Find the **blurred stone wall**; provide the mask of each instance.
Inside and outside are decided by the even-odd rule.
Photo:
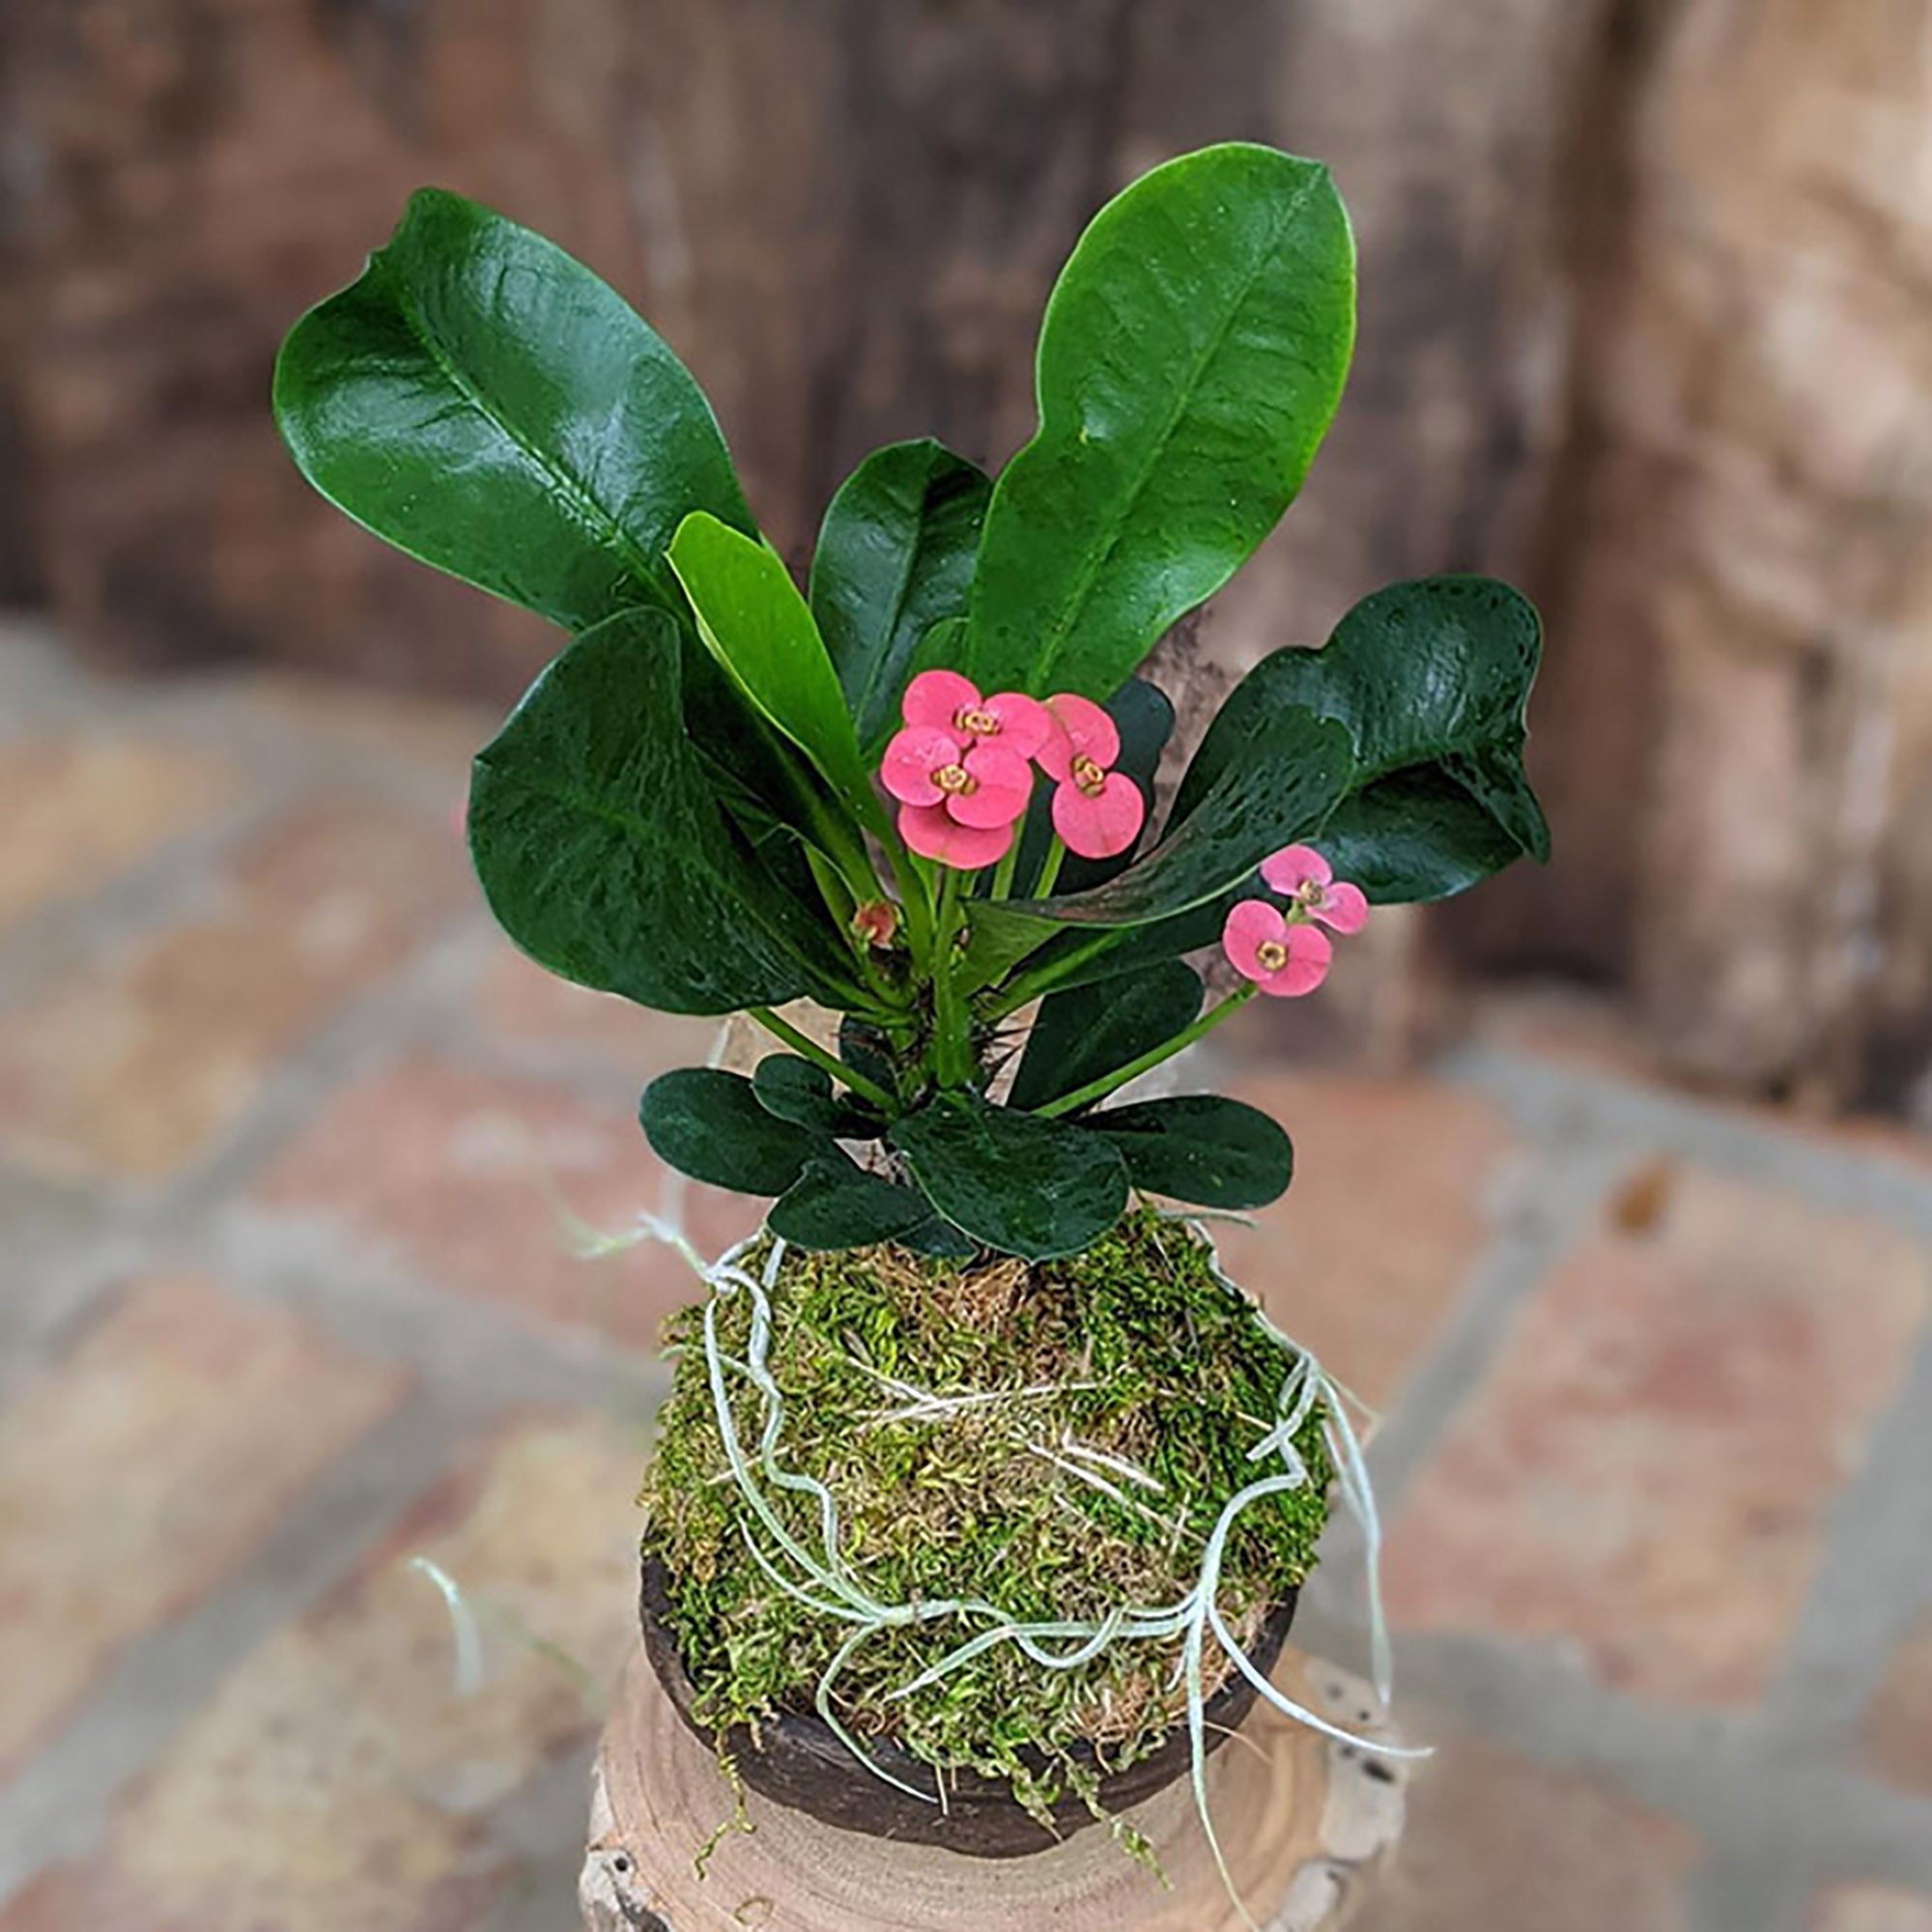
[[[1064,0],[1052,9],[973,0],[5,0],[0,152],[0,582],[45,583],[69,632],[102,658],[156,665],[241,655],[507,696],[554,640],[526,617],[398,560],[308,496],[276,446],[264,406],[274,344],[298,308],[351,278],[418,182],[443,182],[550,232],[634,296],[711,390],[765,526],[799,555],[836,481],[877,441],[924,430],[997,464],[1032,423],[1031,342],[1053,270],[1093,208],[1137,170],[1178,149],[1231,135],[1269,139],[1333,162],[1362,242],[1362,338],[1349,398],[1301,504],[1176,658],[1204,700],[1266,647],[1319,639],[1350,601],[1388,577],[1462,567],[1510,574],[1541,598],[1552,632],[1532,755],[1555,820],[1559,863],[1429,918],[1382,922],[1365,1035],[1397,1048],[1427,1032],[1443,972],[1561,971],[1626,990],[1675,1065],[1755,1090],[1911,1104],[1932,1048],[1932,568],[1925,560],[1932,399],[1932,0]]]

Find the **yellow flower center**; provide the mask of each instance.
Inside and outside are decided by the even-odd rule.
[[[957,728],[978,736],[997,735],[1001,723],[995,715],[981,708],[967,707],[961,710],[956,719]]]
[[[1091,797],[1098,796],[1103,791],[1107,774],[1099,764],[1086,754],[1078,754],[1071,761],[1070,770],[1073,781],[1081,791]]]
[[[937,769],[932,775],[933,782],[946,792],[955,795],[969,795],[977,789],[976,781],[963,765],[955,762]]]
[[[1257,947],[1255,955],[1257,963],[1270,973],[1277,971],[1288,963],[1289,953],[1287,946],[1282,942],[1274,940],[1263,942]]]

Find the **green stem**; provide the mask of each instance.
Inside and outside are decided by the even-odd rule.
[[[991,900],[1003,900],[1009,897],[1017,865],[1021,840],[1016,835],[994,870],[988,895]]]
[[[1057,834],[1052,840],[1030,895],[1033,898],[1043,898],[1050,895],[1067,853],[1067,848]]]
[[[1101,955],[1124,938],[1131,936],[1132,928],[1107,927],[1094,932],[1087,941],[1068,948],[1050,961],[1013,978],[995,1003],[986,1009],[983,1017],[992,1022],[1005,1018],[1036,999],[1051,991],[1093,959]]]
[[[942,872],[934,923],[932,980],[934,994],[934,1069],[941,1086],[958,1087],[967,1084],[975,1067],[971,1042],[971,1017],[958,997],[953,941],[956,930],[961,873],[948,867]]]
[[[855,1094],[890,1114],[897,1112],[897,1102],[886,1090],[821,1046],[799,1029],[767,1007],[746,1009],[749,1016],[798,1054],[816,1065]]]
[[[1147,1052],[1116,1071],[1100,1077],[1035,1110],[1040,1118],[1057,1118],[1097,1101],[1198,1041],[1252,998],[1259,988],[1248,981],[1168,1041]]]

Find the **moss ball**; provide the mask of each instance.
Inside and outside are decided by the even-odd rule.
[[[1020,1622],[1098,1621],[1112,1609],[1171,1607],[1195,1588],[1208,1540],[1230,1498],[1265,1472],[1247,1453],[1274,1424],[1295,1358],[1258,1319],[1254,1304],[1216,1272],[1209,1244],[1186,1223],[1142,1208],[1079,1256],[1050,1263],[937,1261],[894,1246],[832,1254],[786,1251],[771,1287],[768,1368],[784,1400],[779,1465],[821,1481],[837,1499],[841,1549],[852,1579],[881,1605],[977,1599]],[[985,1619],[950,1616],[880,1630],[860,1644],[837,1677],[834,1708],[857,1737],[890,1737],[933,1766],[1005,1776],[1036,1811],[1083,1782],[1066,1750],[1083,1740],[1114,1770],[1156,1750],[1186,1716],[1179,1638],[1116,1640],[1078,1668],[1050,1670],[1004,1641],[910,1697],[892,1694],[986,1626]],[[779,1711],[806,1711],[851,1627],[782,1589],[748,1550],[748,1533],[789,1575],[731,1477],[714,1411],[699,1307],[674,1318],[675,1379],[643,1492],[647,1544],[668,1570],[671,1627],[696,1691],[696,1715],[723,1734]],[[1227,1544],[1218,1597],[1235,1630],[1248,1635],[1311,1568],[1331,1478],[1318,1406],[1296,1435],[1309,1486],[1254,1502],[1237,1520]],[[742,1291],[716,1303],[723,1354],[742,1364],[751,1342],[752,1297]],[[766,1419],[763,1399],[742,1375],[726,1371],[737,1435],[753,1457]],[[822,1548],[817,1503],[793,1492],[767,1489],[783,1523],[808,1550]],[[1230,1667],[1209,1642],[1208,1695]],[[1058,1768],[1043,1781],[1020,1755],[1030,1748]],[[742,1263],[761,1277],[771,1249],[758,1246]]]

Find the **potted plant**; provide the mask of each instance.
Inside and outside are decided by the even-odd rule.
[[[423,191],[359,280],[297,325],[276,370],[276,414],[303,473],[348,514],[417,557],[546,614],[572,636],[476,762],[468,835],[487,901],[515,943],[565,979],[678,1014],[749,1014],[777,1043],[750,1076],[704,1066],[663,1074],[642,1095],[641,1127],[671,1167],[772,1201],[759,1236],[705,1269],[709,1295],[677,1321],[678,1369],[645,1492],[643,1634],[669,1695],[747,1783],[840,1824],[995,1857],[1031,1851],[1200,1764],[1261,1695],[1335,1491],[1362,1504],[1367,1482],[1341,1392],[1219,1269],[1199,1213],[1257,1208],[1290,1184],[1291,1143],[1266,1115],[1212,1094],[1116,1102],[1118,1092],[1257,998],[1308,993],[1376,903],[1441,898],[1548,843],[1520,761],[1540,625],[1514,590],[1469,576],[1395,584],[1355,607],[1321,649],[1279,649],[1233,690],[1155,821],[1154,782],[1174,711],[1137,670],[1161,634],[1228,581],[1294,498],[1341,394],[1353,338],[1353,261],[1345,211],[1321,166],[1240,143],[1181,156],[1137,181],[1095,217],[1058,279],[1038,342],[1039,430],[994,479],[932,440],[875,451],[833,497],[803,587],[755,528],[709,406],[672,352],[611,290],[548,242],[448,192]],[[1208,1001],[1202,954],[1233,966],[1232,989]]]

